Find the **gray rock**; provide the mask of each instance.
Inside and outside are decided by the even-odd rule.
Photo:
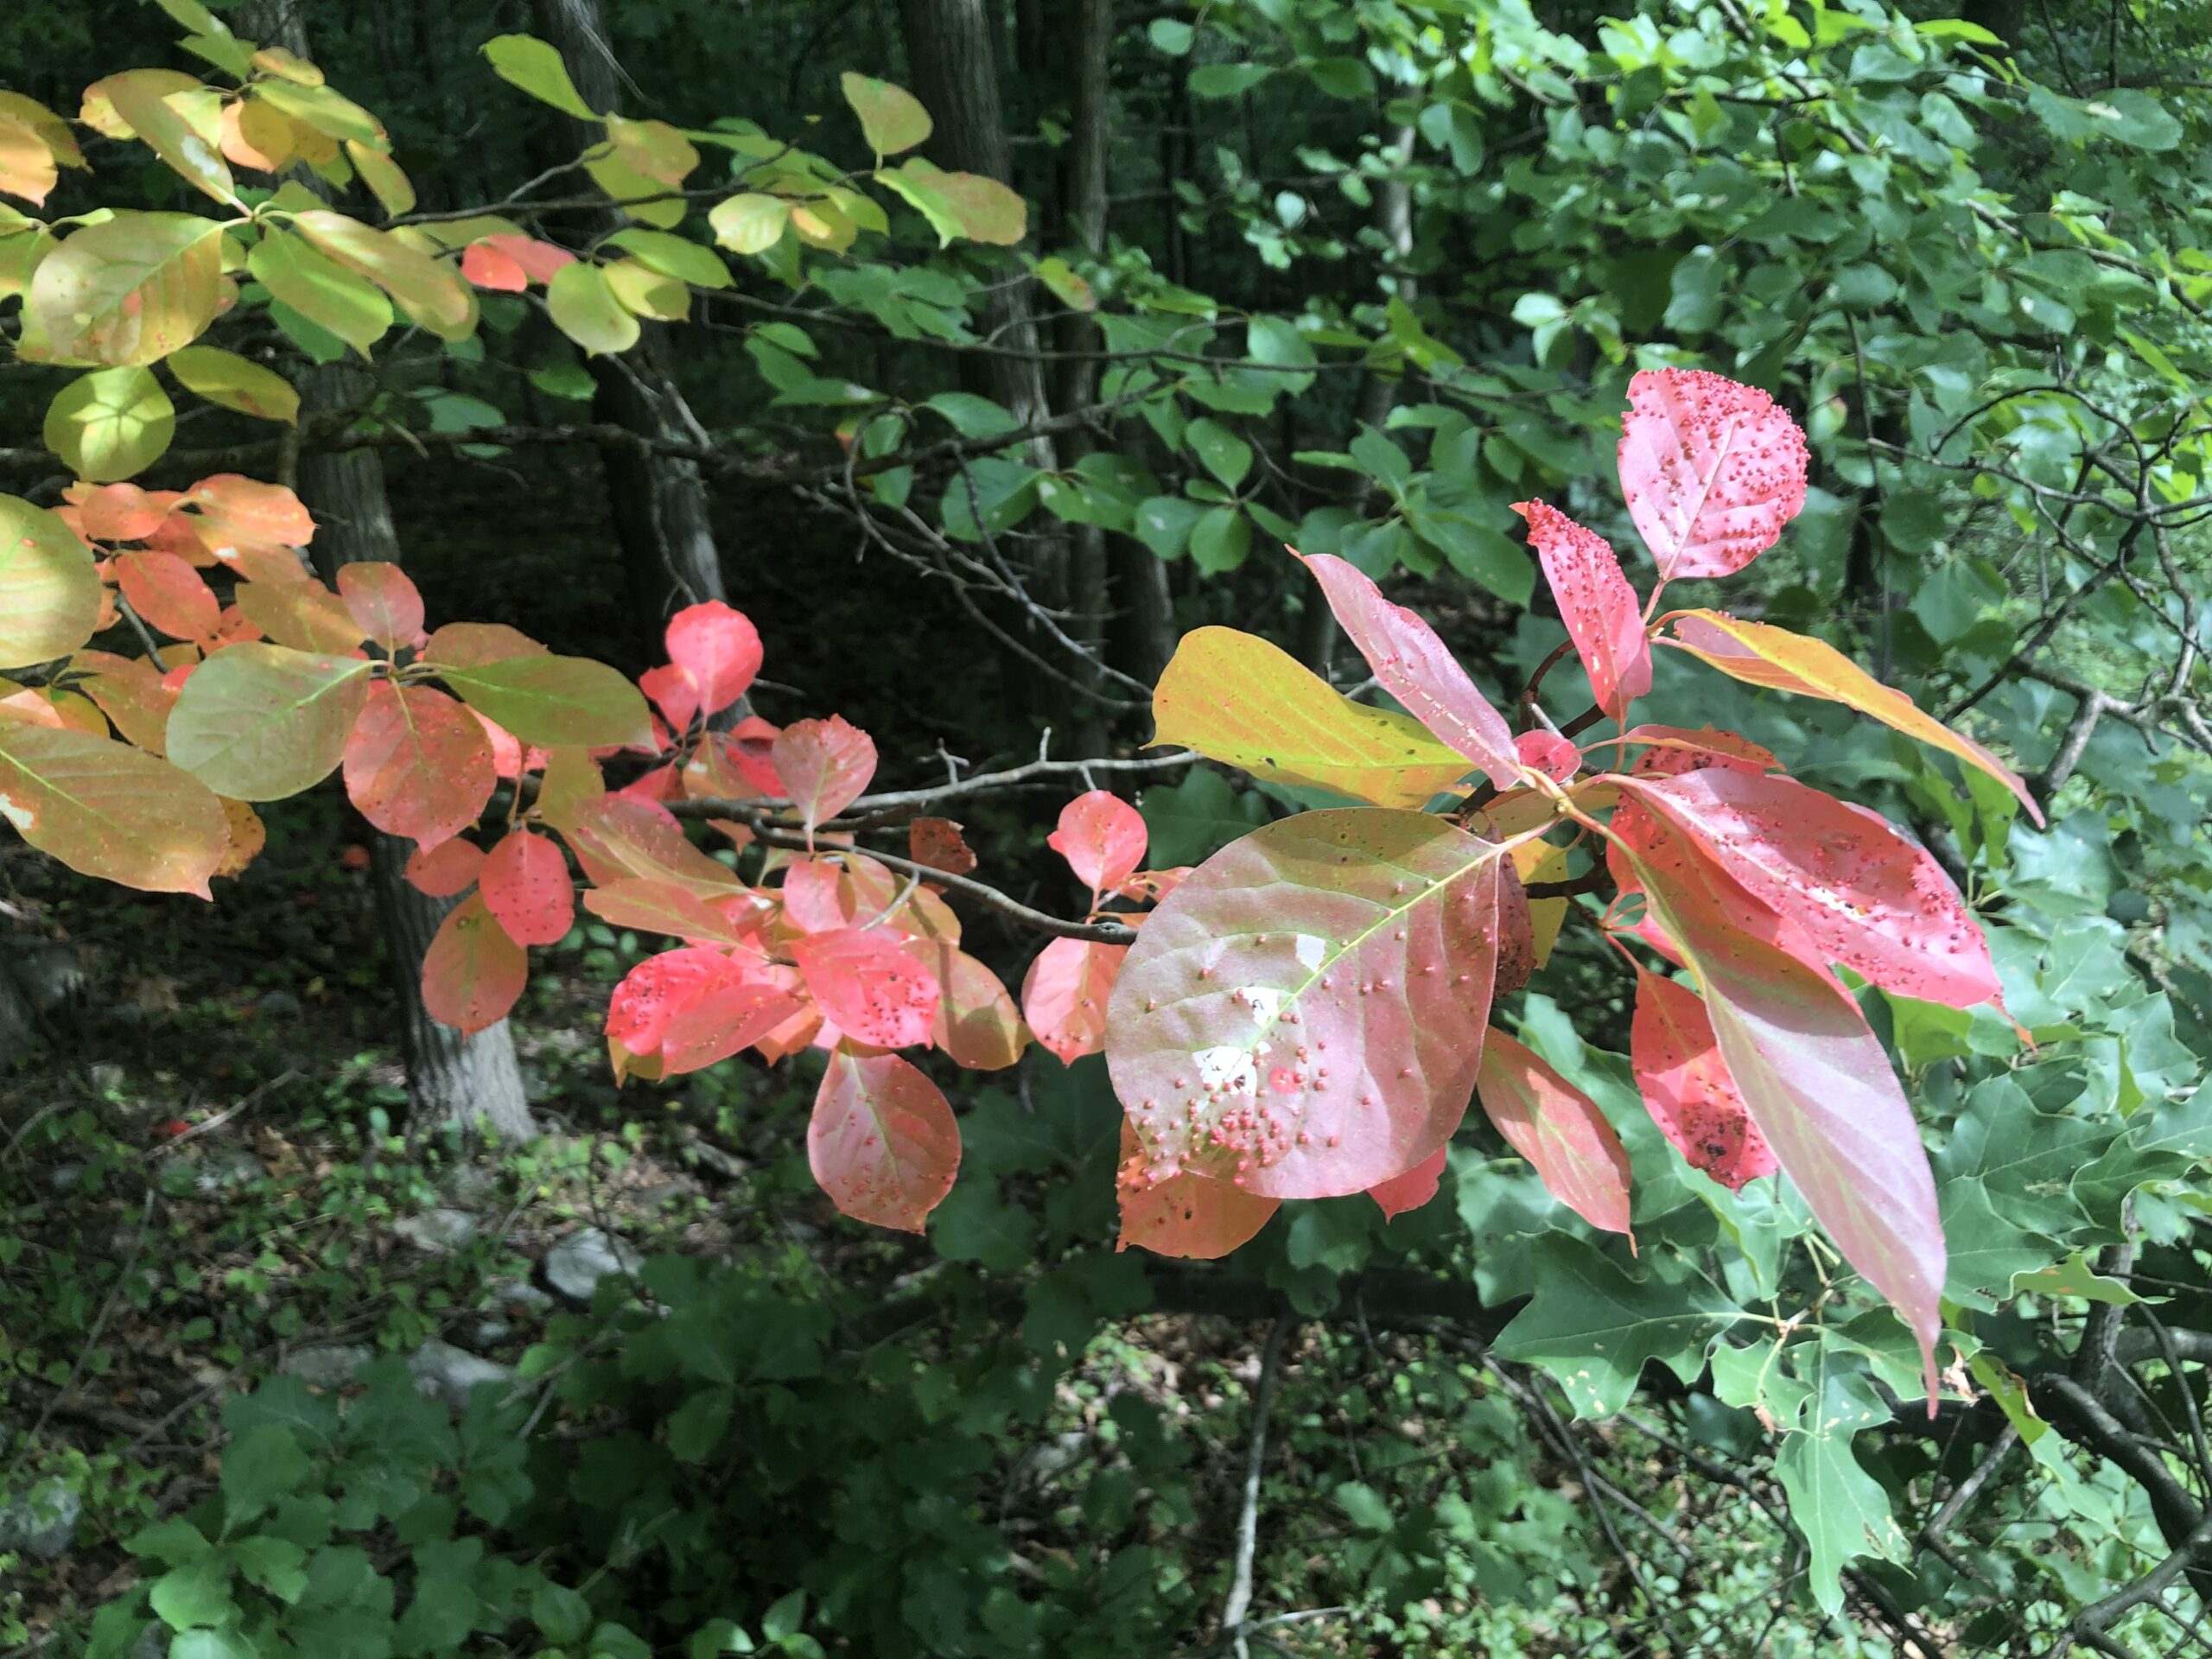
[[[484,1383],[510,1383],[516,1375],[515,1368],[472,1353],[442,1340],[432,1339],[410,1357],[408,1364],[418,1391],[429,1398],[440,1400],[456,1414],[467,1409],[473,1389]]]
[[[0,1553],[19,1552],[36,1560],[54,1560],[67,1552],[73,1543],[83,1505],[80,1497],[57,1477],[38,1483],[22,1497],[0,1509]]]
[[[507,1320],[497,1319],[486,1319],[478,1322],[474,1330],[474,1339],[481,1346],[493,1346],[507,1339],[512,1333],[512,1326]]]
[[[55,1166],[49,1173],[48,1180],[51,1190],[56,1193],[66,1194],[76,1189],[85,1176],[86,1166],[80,1162],[67,1162]]]
[[[148,1624],[130,1649],[128,1659],[167,1659],[172,1634],[165,1623],[156,1620]]]
[[[336,1389],[351,1382],[359,1370],[374,1358],[374,1351],[366,1344],[322,1344],[296,1350],[286,1357],[278,1368],[281,1372],[300,1377],[313,1387]]]
[[[634,1274],[642,1265],[642,1257],[635,1249],[594,1226],[570,1235],[554,1246],[545,1257],[545,1277],[555,1291],[577,1305],[588,1305],[600,1281],[612,1274]]]
[[[553,1306],[555,1299],[536,1286],[522,1280],[505,1280],[491,1286],[486,1294],[486,1306],[513,1314],[520,1311],[537,1315]]]
[[[94,1093],[103,1096],[119,1095],[126,1086],[126,1074],[124,1067],[118,1063],[104,1061],[92,1064],[87,1070],[87,1082]]]
[[[464,1211],[441,1207],[393,1223],[393,1232],[423,1251],[437,1255],[466,1248],[479,1235],[478,1217]]]

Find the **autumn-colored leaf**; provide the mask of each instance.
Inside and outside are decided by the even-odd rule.
[[[948,942],[914,940],[906,949],[925,966],[940,987],[940,996],[930,1037],[933,1045],[964,1070],[1001,1071],[1016,1063],[1029,1037],[1020,1014],[1002,982],[988,966]]]
[[[691,673],[672,664],[656,666],[639,676],[639,685],[675,733],[685,732],[700,709],[700,687]]]
[[[861,1056],[840,1051],[831,1055],[810,1117],[807,1139],[810,1166],[819,1185],[842,1214],[872,1224],[917,1233],[953,1185],[960,1158],[959,1128],[945,1097],[923,1073],[896,1055]]]
[[[1709,372],[1669,368],[1638,372],[1631,380],[1618,459],[1624,495],[1631,517],[1657,563],[1662,581],[1725,575],[1740,569],[1777,541],[1783,527],[1803,508],[1808,453],[1802,430],[1767,393]]]
[[[450,897],[462,893],[477,880],[486,855],[480,846],[462,837],[457,836],[432,847],[418,846],[410,855],[404,868],[404,878],[427,896]]]
[[[709,900],[738,890],[741,883],[731,870],[694,846],[666,809],[617,794],[603,793],[579,800],[547,821],[560,831],[592,883],[606,887],[628,875],[675,883]]]
[[[382,562],[349,562],[337,569],[337,588],[345,605],[364,634],[390,653],[404,648],[421,647],[425,642],[423,601],[412,582],[397,565]]]
[[[539,745],[644,746],[652,742],[651,715],[643,695],[615,670],[590,659],[534,653],[463,664],[436,655],[437,644],[449,631],[442,628],[423,648],[423,660],[435,664],[441,677],[461,698],[526,743]]]
[[[1112,988],[1129,950],[1126,946],[1069,938],[1055,938],[1049,942],[1032,963],[1023,984],[1022,1005],[1025,1020],[1040,1044],[1066,1065],[1104,1048]]]
[[[459,267],[464,278],[477,287],[495,291],[522,292],[528,289],[529,278],[524,267],[512,255],[496,245],[501,238],[490,238],[466,247]]]
[[[1721,731],[1709,726],[1695,730],[1655,725],[1641,725],[1626,732],[1623,741],[1623,753],[1635,749],[1634,760],[1625,769],[1638,776],[1672,776],[1710,766],[1758,772],[1780,770],[1780,763],[1771,752],[1732,732]]]
[[[222,865],[231,833],[221,803],[202,784],[169,762],[104,737],[0,714],[0,815],[28,843],[83,874],[143,891],[188,893],[209,898],[208,880]]]
[[[635,1056],[655,1055],[660,1051],[670,1020],[712,985],[741,977],[739,968],[725,952],[703,947],[688,946],[650,957],[629,970],[610,997],[604,1032]]]
[[[1162,1177],[1151,1172],[1133,1128],[1125,1118],[1122,1125],[1120,1163],[1116,1185],[1121,1219],[1117,1251],[1136,1246],[1162,1256],[1213,1260],[1228,1255],[1257,1235],[1279,1208],[1281,1200],[1253,1193],[1238,1185],[1188,1172]]]
[[[1520,766],[1559,783],[1573,779],[1582,765],[1581,754],[1573,741],[1552,731],[1539,729],[1522,734],[1514,741],[1514,753]]]
[[[1703,999],[1688,987],[1637,966],[1630,1055],[1637,1082],[1653,1121],[1685,1160],[1734,1192],[1778,1168],[1774,1154],[1752,1120],[1721,1056]]]
[[[674,882],[639,877],[626,877],[587,889],[582,898],[586,909],[613,926],[679,938],[690,944],[734,945],[742,940],[744,931],[692,888]]]
[[[204,579],[189,564],[175,555],[149,550],[118,553],[112,563],[122,594],[143,619],[165,636],[203,642],[216,631],[222,608]]]
[[[840,79],[844,98],[859,118],[864,137],[878,159],[911,149],[925,141],[934,129],[931,117],[918,100],[899,86],[848,71]]]
[[[689,673],[698,690],[701,708],[710,715],[731,705],[743,696],[758,674],[763,660],[763,647],[756,629],[746,616],[718,600],[686,607],[670,620],[664,639],[671,662]]]
[[[574,921],[575,894],[566,860],[555,842],[519,827],[507,833],[486,855],[479,875],[479,889],[492,916],[518,945],[552,945],[565,937]]]
[[[480,726],[461,704],[430,687],[379,681],[371,687],[365,707],[345,746],[344,771],[347,796],[369,823],[391,834],[434,846],[477,821],[496,783],[490,743]]]
[[[22,306],[26,326],[42,335],[42,360],[86,366],[145,366],[191,343],[212,321],[222,301],[221,226],[216,219],[193,213],[125,213],[76,231],[37,264]]]
[[[1135,807],[1107,791],[1093,790],[1076,798],[1061,810],[1056,829],[1047,838],[1047,844],[1065,859],[1079,880],[1093,891],[1095,904],[1101,896],[1119,888],[1141,864],[1148,842],[1146,823]]]
[[[167,722],[168,757],[224,796],[256,802],[283,798],[311,787],[339,766],[369,694],[370,663],[361,659],[305,652],[261,643],[227,647],[193,670]]]
[[[1446,1160],[1446,1148],[1440,1147],[1429,1158],[1402,1175],[1370,1188],[1368,1194],[1381,1207],[1386,1220],[1395,1219],[1398,1215],[1421,1207],[1436,1196]]]
[[[804,720],[787,725],[773,741],[772,757],[777,775],[783,780],[809,831],[836,817],[861,796],[874,775],[877,762],[876,747],[868,734],[836,715],[825,720]]]
[[[789,947],[808,991],[829,1019],[854,1040],[875,1047],[895,1048],[929,1042],[940,992],[935,978],[883,930],[855,927],[798,938]]]
[[[913,819],[909,825],[909,859],[932,870],[955,875],[966,874],[978,867],[978,858],[962,836],[963,824],[944,817],[925,817]]]
[[[233,590],[234,601],[244,614],[273,641],[296,649],[345,655],[359,652],[365,632],[341,598],[317,581],[304,579],[288,582],[242,582]]]
[[[1507,1141],[1532,1165],[1548,1192],[1596,1228],[1625,1234],[1630,1231],[1630,1163],[1618,1136],[1596,1104],[1535,1052],[1500,1031],[1491,1030],[1485,1038],[1477,1090],[1486,1115]]]
[[[421,984],[425,1007],[434,1019],[470,1034],[504,1020],[519,997],[527,982],[527,956],[492,917],[480,893],[472,893],[445,916],[424,955]]]
[[[1438,738],[1480,768],[1502,790],[1519,781],[1511,733],[1503,716],[1485,699],[1429,624],[1410,610],[1388,601],[1372,580],[1349,562],[1327,555],[1300,556],[1320,582],[1333,614],[1384,688]]]
[[[756,1044],[804,1010],[801,1001],[785,987],[737,974],[714,979],[671,1015],[664,1033],[660,1052],[665,1075],[673,1076],[703,1069]]]
[[[1649,692],[1653,675],[1649,641],[1637,598],[1611,547],[1602,537],[1542,502],[1529,501],[1513,504],[1528,523],[1530,543],[1536,548],[1550,588],[1591,683],[1597,706],[1624,726],[1627,703]]]

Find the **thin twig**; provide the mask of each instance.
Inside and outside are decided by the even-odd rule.
[[[1222,1630],[1230,1638],[1238,1659],[1250,1659],[1248,1636],[1254,1627],[1246,1619],[1252,1600],[1258,1507],[1266,1452],[1268,1422],[1277,1381],[1282,1349],[1294,1323],[1288,1313],[1277,1315],[1263,1349],[1255,1394],[1245,1476],[1237,1528],[1234,1574],[1222,1618]]]

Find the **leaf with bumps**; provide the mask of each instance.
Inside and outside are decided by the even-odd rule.
[[[493,917],[516,943],[522,945],[550,945],[566,936],[574,919],[575,898],[566,859],[552,840],[518,827],[502,837],[484,860],[478,887]]]
[[[425,644],[425,607],[416,585],[397,565],[385,562],[355,561],[340,565],[337,572],[337,588],[361,633],[391,653],[403,648],[418,648]]]
[[[1111,990],[1129,947],[1070,938],[1052,939],[1032,963],[1023,985],[1023,1015],[1039,1043],[1067,1065],[1084,1055],[1098,1052],[1104,1046]]]
[[[1774,1173],[1779,1165],[1751,1118],[1719,1052],[1704,1001],[1690,988],[1638,967],[1630,1050],[1634,1074],[1647,1108],[1656,1126],[1688,1163],[1737,1192],[1750,1180]]]
[[[1484,1039],[1476,1089],[1486,1115],[1507,1141],[1532,1165],[1548,1192],[1596,1228],[1625,1234],[1630,1231],[1630,1163],[1618,1136],[1596,1104],[1528,1047],[1502,1032],[1491,1030]]]
[[[1407,1173],[1442,1147],[1464,1115],[1479,1065],[1498,964],[1506,848],[1421,812],[1357,809],[1307,813],[1266,826],[1223,849],[1185,880],[1147,920],[1117,981],[1109,1012],[1107,1053],[1115,1084],[1156,1176],[1189,1169],[1279,1198],[1318,1198],[1358,1192]]]
[[[899,945],[896,937],[879,929],[856,927],[805,936],[793,941],[789,949],[810,993],[828,1019],[855,1040],[874,1047],[895,1048],[929,1042],[940,992],[933,976]]]
[[[484,1029],[504,1019],[520,996],[527,981],[527,956],[493,918],[480,893],[473,893],[446,915],[424,956],[422,975],[423,1003],[434,1019],[469,1034]]]
[[[1713,766],[1754,772],[1780,770],[1780,762],[1772,753],[1734,733],[1719,730],[1709,726],[1695,730],[1647,723],[1629,730],[1624,737],[1624,753],[1633,747],[1636,758],[1626,769],[1637,776],[1673,776]]]
[[[1544,503],[1529,500],[1512,506],[1527,519],[1530,542],[1537,550],[1548,582],[1591,683],[1595,702],[1608,715],[1624,726],[1626,704],[1649,691],[1653,677],[1649,641],[1637,598],[1611,547],[1600,537]]]
[[[834,1052],[815,1101],[807,1135],[809,1162],[817,1181],[842,1214],[876,1225],[920,1234],[927,1217],[951,1188],[960,1160],[959,1127],[942,1092],[920,1071],[895,1055],[863,1056]]]
[[[1639,372],[1631,379],[1618,460],[1623,491],[1631,518],[1658,565],[1661,580],[1728,575],[1777,542],[1783,526],[1802,510],[1805,499],[1808,451],[1802,432],[1767,393],[1706,371],[1664,369]]]
[[[1150,1173],[1131,1124],[1124,1118],[1121,1131],[1121,1162],[1116,1183],[1121,1219],[1117,1251],[1135,1246],[1162,1256],[1211,1260],[1228,1255],[1257,1235],[1279,1208],[1281,1200],[1254,1194],[1239,1186],[1188,1172],[1157,1178]]]

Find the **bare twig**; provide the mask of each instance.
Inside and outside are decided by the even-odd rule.
[[[1222,1618],[1222,1631],[1230,1641],[1238,1659],[1249,1659],[1249,1636],[1255,1627],[1247,1621],[1253,1592],[1258,1505],[1266,1453],[1268,1422],[1277,1381],[1282,1349],[1294,1323],[1287,1312],[1277,1316],[1265,1344],[1254,1396],[1252,1426],[1249,1440],[1246,1470],[1237,1527],[1234,1573]]]

